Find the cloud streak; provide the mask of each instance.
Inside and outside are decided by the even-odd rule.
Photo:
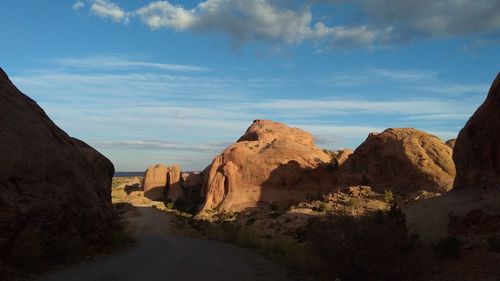
[[[102,69],[108,70],[127,69],[145,68],[170,71],[193,72],[200,72],[211,71],[212,69],[206,67],[190,65],[157,63],[135,59],[123,56],[111,55],[103,55],[99,56],[91,56],[80,58],[64,58],[56,59],[55,63],[61,66],[84,69],[88,70],[91,69],[95,70]]]
[[[37,101],[54,121],[70,134],[93,144],[117,164],[117,170],[141,170],[161,156],[163,160],[184,163],[187,169],[200,170],[228,144],[236,141],[254,119],[272,119],[312,132],[320,146],[330,149],[348,147],[355,148],[372,131],[381,131],[388,127],[416,127],[423,130],[437,132],[440,137],[456,135],[461,125],[477,106],[474,100],[425,91],[417,88],[423,85],[430,87],[452,84],[441,80],[440,75],[431,71],[405,69],[367,69],[358,73],[357,80],[366,82],[348,86],[348,97],[336,95],[337,89],[319,85],[313,76],[304,78],[299,87],[303,91],[328,89],[329,96],[309,95],[304,92],[292,95],[287,94],[294,88],[294,81],[280,79],[273,77],[248,77],[247,72],[237,75],[218,69],[204,70],[205,66],[193,66],[201,70],[178,71],[163,67],[166,63],[156,63],[117,55],[101,65],[94,65],[104,56],[89,56],[96,59],[89,64],[84,63],[89,57],[56,59],[47,69],[33,70],[12,76],[12,81]],[[366,88],[366,83],[374,90],[389,85],[398,85],[390,91],[402,92],[417,91],[411,98],[405,98],[390,94],[361,96],[356,94],[359,89]],[[380,84],[370,84],[374,76]],[[122,64],[119,71],[114,68]],[[58,70],[47,70],[55,66]]]

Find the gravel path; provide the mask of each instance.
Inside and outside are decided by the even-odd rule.
[[[151,208],[137,208],[137,215],[132,217],[128,220],[133,227],[133,232],[138,244],[132,248],[114,255],[75,266],[63,271],[42,276],[39,281],[147,281],[152,280],[195,281],[275,281],[288,280],[281,269],[271,262],[251,251],[232,245],[210,240],[206,240],[181,236],[172,232],[172,223],[173,219],[171,215]]]

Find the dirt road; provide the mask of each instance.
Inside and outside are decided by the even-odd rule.
[[[137,215],[129,218],[138,244],[132,248],[114,255],[79,265],[63,271],[42,276],[39,281],[147,281],[151,280],[182,281],[254,281],[275,281],[288,280],[284,275],[281,269],[266,259],[248,250],[231,245],[215,241],[184,237],[173,233],[171,222],[173,218],[169,214],[150,208],[137,208]]]

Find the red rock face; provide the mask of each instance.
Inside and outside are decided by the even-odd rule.
[[[457,137],[453,153],[453,158],[455,162],[457,170],[457,174],[454,184],[454,189],[470,189],[493,188],[500,188],[500,74],[498,74],[490,89],[487,98],[468,121]]]
[[[225,149],[221,155],[216,156],[212,163],[204,172],[204,184],[202,190],[202,195],[205,199],[202,210],[215,209],[220,209],[238,211],[249,207],[253,207],[260,202],[276,202],[304,200],[332,187],[332,177],[325,167],[331,160],[329,155],[315,147],[313,137],[308,133],[296,128],[291,128],[283,124],[267,120],[256,120],[236,143]]]
[[[31,99],[22,93],[13,85],[4,72],[0,69],[0,134],[0,260],[19,265],[26,263],[35,263],[62,258],[72,252],[77,252],[88,244],[100,241],[112,224],[113,215],[111,201],[111,183],[114,170],[113,164],[101,154],[83,142],[69,136],[52,122],[41,108]]]
[[[341,167],[340,176],[345,177],[344,182],[349,185],[364,184],[376,187],[391,189],[402,193],[406,193],[423,190],[433,192],[445,192],[452,188],[455,169],[452,159],[452,149],[437,137],[411,128],[402,129],[388,129],[379,134],[373,133],[360,145]]]
[[[157,164],[148,168],[145,172],[143,180],[143,188],[145,196],[152,200],[162,201],[166,198],[173,202],[174,202],[183,195],[183,192],[181,182],[181,171],[180,166],[176,164],[169,167],[161,164]]]
[[[143,188],[145,196],[152,200],[162,200],[166,193],[168,167],[162,164],[158,164],[153,166],[148,167],[145,172],[143,178]]]

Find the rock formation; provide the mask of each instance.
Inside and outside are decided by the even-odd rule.
[[[179,165],[175,164],[175,165],[170,166],[167,173],[167,199],[173,202],[174,202],[178,199],[183,196],[183,191],[181,183],[181,169]]]
[[[446,144],[453,149],[455,145],[456,141],[456,139],[451,139],[447,141],[446,140]]]
[[[166,194],[167,177],[168,169],[165,165],[160,164],[156,164],[147,168],[144,174],[143,179],[143,189],[145,196],[152,200],[163,200]]]
[[[143,183],[143,188],[145,196],[152,200],[162,201],[166,199],[173,201],[177,200],[183,194],[180,179],[181,181],[181,173],[180,166],[176,164],[169,167],[162,164],[158,164],[147,168],[144,174]]]
[[[479,107],[460,132],[457,138],[453,153],[453,158],[456,164],[457,172],[454,184],[454,189],[470,189],[493,188],[500,188],[500,72],[497,76],[490,89],[487,97],[483,104]]]
[[[283,124],[267,120],[256,120],[236,143],[225,149],[222,154],[216,156],[212,163],[204,172],[204,180],[202,195],[205,199],[202,209],[218,209],[238,211],[248,207],[252,207],[261,202],[286,202],[302,200],[315,196],[321,191],[332,187],[330,174],[325,167],[331,160],[329,155],[315,147],[313,137],[308,133],[296,128],[291,128]]]
[[[365,184],[377,187],[391,189],[401,193],[405,193],[423,190],[431,192],[445,192],[452,188],[455,169],[452,159],[452,149],[437,137],[415,129],[406,128],[402,129],[388,129],[381,133],[371,133],[365,141],[358,147],[341,168],[341,174],[347,179],[343,182],[348,185],[357,184]]]
[[[343,149],[337,151],[337,154],[334,160],[335,163],[334,164],[338,167],[342,166],[344,163],[350,156],[353,152],[351,149]]]
[[[42,109],[31,99],[19,91],[12,83],[4,72],[0,69],[0,161],[0,264],[34,268],[46,262],[63,260],[69,255],[81,254],[86,246],[103,240],[113,222],[113,210],[111,202],[111,185],[114,168],[112,163],[98,152],[83,142],[69,136],[52,122]]]
[[[198,172],[192,172],[188,173],[182,173],[181,178],[182,176],[182,186],[187,189],[194,189],[201,188],[201,187],[203,183],[203,174]]]

